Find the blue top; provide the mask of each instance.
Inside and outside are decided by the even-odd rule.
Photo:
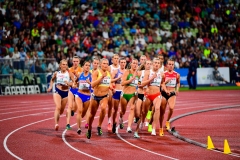
[[[91,90],[91,85],[86,82],[86,81],[88,78],[91,83],[92,79],[91,74],[90,72],[85,78],[84,73],[83,71],[81,74],[82,75],[80,75],[78,80],[79,84],[79,89],[82,90]]]
[[[118,71],[114,78],[114,79],[120,77],[118,76],[123,74],[124,73],[120,72],[120,69],[116,70]],[[114,83],[119,84],[121,83],[121,79],[119,79]]]

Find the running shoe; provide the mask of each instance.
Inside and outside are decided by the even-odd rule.
[[[170,122],[168,121],[166,121],[166,129],[169,130],[170,128]]]
[[[108,131],[111,131],[112,128],[111,123],[108,123],[108,128],[107,126]]]
[[[152,129],[152,131],[151,135],[156,136],[156,132],[155,129]]]
[[[80,127],[77,131],[77,135],[78,133],[80,136],[81,132],[81,130]]]
[[[74,116],[74,112],[75,111],[71,110],[71,116]]]
[[[163,128],[160,128],[159,132],[159,136],[164,136]]]
[[[55,131],[58,131],[59,127],[59,125],[57,123],[55,126]]]
[[[86,134],[87,139],[90,139],[91,137],[91,130],[88,130]]]
[[[87,122],[85,125],[86,130],[87,129],[89,125],[88,124]]]
[[[152,132],[152,125],[150,123],[148,126],[148,132]]]
[[[134,118],[134,123],[137,123],[135,116]]]
[[[102,131],[101,127],[97,127],[97,135],[101,136],[103,134]]]
[[[112,133],[116,133],[116,125],[118,124],[114,123],[112,127]]]
[[[134,123],[138,123],[138,122],[140,118],[137,117],[137,119],[136,117]]]
[[[127,127],[127,131],[128,133],[132,133],[132,131],[130,127]]]
[[[148,112],[146,117],[149,121],[151,118],[152,111],[148,111]]]
[[[134,138],[140,138],[140,137],[136,131],[134,134]]]
[[[71,130],[71,128],[70,124],[67,124],[66,127],[67,130]]]
[[[150,122],[145,122],[145,127],[148,127],[149,123]]]
[[[122,118],[119,118],[119,121],[120,129],[123,129],[124,127],[123,121]]]

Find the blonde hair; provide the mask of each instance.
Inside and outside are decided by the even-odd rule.
[[[105,61],[109,62],[108,59],[104,58],[103,57],[100,61],[100,65],[103,61]]]

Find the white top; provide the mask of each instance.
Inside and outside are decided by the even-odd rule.
[[[117,68],[115,67],[112,66],[114,65],[110,65],[110,73],[113,73],[113,71],[120,69],[120,65],[119,64]]]
[[[162,66],[159,70],[160,72],[164,72],[164,65],[162,65]]]
[[[154,81],[151,81],[150,86],[156,86],[160,87],[162,79],[161,74],[162,72],[160,70],[160,69],[156,72],[152,71],[154,70],[150,70],[149,80],[155,73],[157,74],[157,77],[152,80]]]
[[[68,72],[62,73],[60,72],[62,71],[58,71],[56,77],[56,84],[66,85],[65,81],[70,82],[70,76]]]

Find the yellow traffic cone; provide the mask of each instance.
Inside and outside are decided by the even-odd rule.
[[[207,145],[207,149],[211,150],[214,149],[215,149],[215,148],[212,141],[210,136],[208,136]]]
[[[227,140],[225,138],[224,143],[224,154],[230,154],[231,152],[229,145]]]

